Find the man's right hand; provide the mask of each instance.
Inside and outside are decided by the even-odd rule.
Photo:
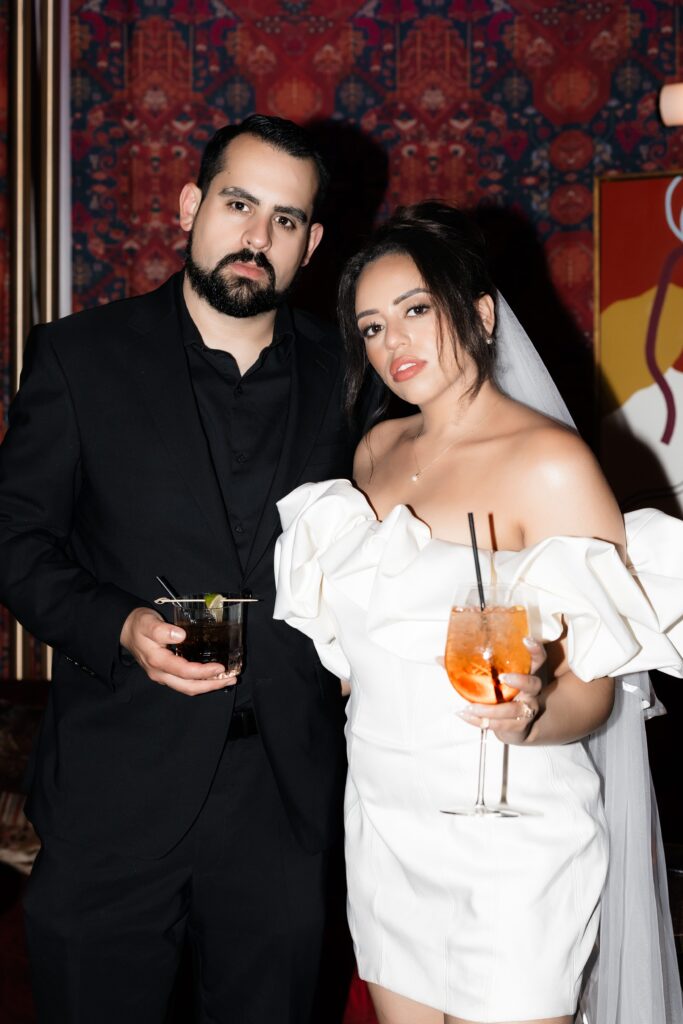
[[[189,696],[226,688],[235,684],[239,676],[227,674],[223,665],[216,663],[206,664],[191,662],[174,654],[166,645],[180,643],[186,636],[181,627],[169,624],[155,611],[149,608],[141,607],[133,610],[127,617],[121,630],[120,643],[137,661],[151,680]]]

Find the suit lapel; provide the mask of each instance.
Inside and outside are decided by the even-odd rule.
[[[299,332],[295,340],[287,417],[281,454],[254,538],[245,570],[245,578],[253,571],[267,551],[274,535],[282,529],[275,503],[297,485],[319,433],[328,407],[338,368],[338,358],[314,340]]]
[[[198,513],[199,519],[216,539],[217,545],[225,550],[227,559],[233,558],[238,567],[239,562],[218,482],[193,392],[172,289],[172,279],[167,286],[153,295],[160,300],[156,306],[152,304],[130,322],[133,329],[126,337],[128,366],[150,412],[168,453],[169,464],[178,475],[178,485],[189,489]]]

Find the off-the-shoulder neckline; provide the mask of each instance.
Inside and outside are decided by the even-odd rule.
[[[397,510],[404,510],[412,520],[427,531],[430,542],[449,545],[457,547],[470,548],[470,543],[463,541],[454,541],[435,536],[431,528],[427,523],[414,513],[410,506],[404,503],[398,503],[392,507],[384,518],[380,519],[367,495],[357,485],[352,479],[340,478],[342,482],[348,484],[352,491],[362,499],[370,513],[372,518],[380,527],[394,516]],[[533,544],[517,549],[484,548],[480,546],[479,550],[486,556],[492,555],[519,554],[532,550],[540,545],[559,540],[580,540],[603,544],[618,551],[618,545],[611,541],[605,539],[582,534],[550,534]],[[656,512],[657,510],[649,509],[637,510],[643,512],[647,511]]]

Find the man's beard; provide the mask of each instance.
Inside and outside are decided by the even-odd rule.
[[[197,264],[192,257],[192,235],[190,235],[186,251],[185,270],[193,290],[219,312],[237,318],[247,318],[275,310],[284,300],[290,289],[276,290],[275,270],[264,254],[246,249],[227,255],[220,260],[212,270],[207,270]],[[265,271],[268,279],[266,285],[255,279],[236,276],[231,279],[221,274],[225,267],[235,262],[252,263]]]

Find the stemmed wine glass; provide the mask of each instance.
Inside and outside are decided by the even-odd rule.
[[[468,589],[462,601],[455,600],[450,613],[445,658],[445,667],[452,686],[466,700],[473,703],[494,705],[512,700],[519,691],[505,684],[499,677],[503,672],[529,674],[532,656],[522,640],[529,635],[527,607],[522,593],[510,587],[478,585]],[[481,727],[477,797],[473,807],[445,810],[441,813],[471,816],[517,817],[521,813],[506,806],[491,808],[486,806],[484,798],[486,747],[488,723]]]

